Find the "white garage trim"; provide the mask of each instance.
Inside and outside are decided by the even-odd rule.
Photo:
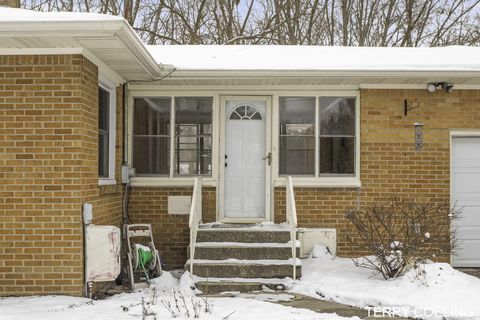
[[[480,130],[476,129],[472,129],[474,130],[454,130],[450,131],[450,202],[454,198],[452,185],[454,177],[453,170],[452,171],[453,165],[453,149],[454,139],[457,138],[480,138]],[[453,266],[454,261],[454,257],[453,253],[451,253],[450,258],[450,262]]]

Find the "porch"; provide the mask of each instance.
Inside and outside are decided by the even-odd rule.
[[[188,258],[185,267],[194,277],[197,288],[204,292],[212,293],[230,291],[255,291],[267,287],[273,290],[283,289],[284,278],[288,277],[294,279],[301,277],[301,261],[298,257],[299,255],[300,243],[297,239],[297,220],[294,191],[291,177],[286,177],[286,223],[282,224],[265,223],[261,224],[244,224],[202,223],[202,178],[196,178],[194,185],[189,217],[190,239],[188,250]]]

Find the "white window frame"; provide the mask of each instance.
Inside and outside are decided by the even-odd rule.
[[[115,83],[104,75],[100,73],[99,76],[98,86],[104,90],[108,91],[109,95],[109,148],[108,177],[98,178],[98,185],[112,185],[116,184],[115,173],[115,164],[116,130],[116,87]]]
[[[188,186],[193,185],[195,177],[202,177],[204,186],[215,186],[217,173],[218,168],[216,164],[216,160],[218,155],[218,144],[216,140],[218,136],[217,132],[218,122],[217,120],[218,112],[216,107],[218,99],[217,95],[210,93],[193,93],[173,91],[168,92],[160,91],[154,94],[146,93],[148,94],[129,95],[128,126],[128,141],[129,145],[128,158],[128,162],[133,165],[133,133],[134,121],[133,117],[134,111],[134,100],[137,98],[170,98],[170,123],[171,121],[169,138],[170,140],[170,153],[169,157],[170,165],[168,175],[144,175],[131,178],[131,184],[138,187],[145,186]],[[200,98],[212,98],[212,151],[211,160],[212,169],[210,175],[181,175],[175,174],[175,142],[175,97]]]
[[[320,92],[305,92],[300,94],[293,92],[286,92],[274,97],[274,103],[273,107],[274,115],[274,120],[273,141],[274,146],[273,150],[275,162],[273,162],[274,184],[276,186],[285,186],[285,177],[289,175],[279,174],[279,164],[280,160],[279,147],[279,128],[280,124],[279,113],[279,101],[280,97],[288,97],[292,96],[305,97],[315,97],[315,165],[314,176],[299,176],[292,175],[294,185],[300,187],[361,187],[360,174],[360,95],[358,91],[341,91],[337,92],[333,91],[324,91]],[[321,97],[336,97],[355,98],[355,173],[352,175],[320,175],[319,168],[320,147],[319,120],[319,102]]]
[[[272,129],[270,134],[272,155],[273,159],[271,169],[272,188],[285,186],[285,176],[278,176],[278,155],[279,142],[278,135],[279,121],[278,106],[279,96],[340,97],[356,97],[356,125],[355,140],[356,146],[355,151],[356,155],[355,162],[355,176],[343,177],[339,176],[323,177],[316,178],[312,177],[293,177],[293,181],[296,187],[353,188],[361,187],[360,171],[360,92],[358,88],[327,88],[319,86],[306,86],[296,87],[272,85],[258,86],[240,86],[234,90],[231,86],[204,85],[206,86],[154,85],[138,84],[140,85],[129,85],[128,97],[127,101],[128,109],[127,123],[128,133],[126,134],[128,163],[132,164],[133,152],[132,148],[133,132],[133,107],[135,98],[153,97],[169,97],[173,98],[177,96],[186,97],[213,97],[212,172],[211,177],[203,177],[203,186],[218,187],[218,181],[220,173],[219,167],[223,160],[220,156],[220,126],[222,119],[220,119],[220,105],[222,96],[269,96],[272,100]],[[177,187],[193,186],[195,177],[163,176],[153,176],[149,177],[143,176],[131,178],[131,185],[138,187]]]

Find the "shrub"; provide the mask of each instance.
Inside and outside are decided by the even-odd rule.
[[[350,240],[370,253],[371,256],[354,259],[355,264],[360,267],[367,268],[379,273],[386,279],[395,278],[403,274],[419,262],[436,258],[440,255],[447,254],[456,247],[457,239],[455,231],[451,229],[451,220],[458,218],[459,212],[453,205],[452,209],[449,203],[422,203],[411,200],[404,200],[394,197],[389,201],[382,203],[376,203],[372,206],[358,209],[352,209],[347,212],[347,217],[355,227],[359,242],[355,240],[356,237],[349,236]]]

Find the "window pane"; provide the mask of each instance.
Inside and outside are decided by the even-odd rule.
[[[157,98],[135,98],[134,103],[134,126],[133,130],[134,134],[133,141],[133,165],[138,175],[169,175],[170,157],[170,126],[171,104],[171,98],[167,97],[159,97]]]
[[[355,137],[320,137],[320,174],[355,174]]]
[[[280,135],[315,135],[315,97],[280,97],[279,104],[279,114],[281,130]]]
[[[355,98],[331,97],[321,97],[319,101],[320,107],[320,135],[348,135],[352,136],[355,135]]]
[[[109,105],[110,95],[108,91],[100,87],[99,88],[98,95],[99,101],[98,105],[99,107],[98,109],[99,129],[106,130],[110,129],[109,128]]]
[[[109,173],[108,167],[109,163],[109,147],[108,149],[109,141],[109,136],[107,132],[106,134],[103,130],[99,132],[99,155],[98,162],[99,160],[98,171],[99,177],[104,178],[108,177]]]
[[[110,93],[106,90],[100,87],[99,86],[98,93],[98,126],[99,130],[98,149],[98,173],[100,178],[108,178],[109,174],[109,113]]]
[[[171,102],[171,98],[165,97],[159,98],[135,98],[134,103],[134,135],[169,135]]]
[[[315,97],[280,97],[279,102],[280,136],[280,146],[279,150],[280,160],[279,174],[306,175],[314,175],[315,169]]]
[[[133,142],[133,163],[137,174],[142,175],[148,174],[167,175],[169,174],[170,137],[134,137]]]
[[[213,98],[209,97],[175,97],[175,109],[176,137],[175,141],[176,145],[176,166],[175,172],[179,175],[211,175],[212,121],[212,110]]]
[[[280,139],[280,166],[279,170],[280,174],[307,175],[313,175],[315,170],[314,160],[315,156],[315,137],[281,136]]]
[[[175,107],[176,117],[175,115],[176,124],[206,124],[211,125],[212,121],[212,108],[213,98],[209,97],[175,97]]]

